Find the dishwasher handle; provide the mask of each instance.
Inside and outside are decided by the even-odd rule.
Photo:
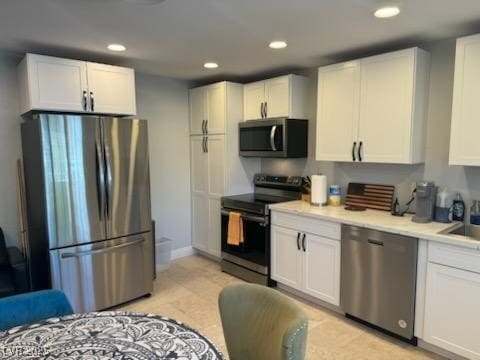
[[[384,246],[384,242],[376,240],[370,239],[370,237],[367,241],[369,244],[379,246]]]

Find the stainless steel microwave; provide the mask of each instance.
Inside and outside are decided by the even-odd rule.
[[[308,120],[284,118],[274,118],[272,119],[265,119],[248,121],[239,123],[239,156],[250,157],[293,158],[298,158],[307,157],[308,147]]]

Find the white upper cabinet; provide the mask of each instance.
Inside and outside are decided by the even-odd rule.
[[[118,114],[135,115],[136,111],[135,78],[133,69],[109,65],[94,63],[87,63],[87,73],[90,103],[90,109],[92,112],[106,114]]]
[[[87,68],[85,62],[81,61],[27,54],[24,60],[20,63],[18,73],[21,91],[21,100],[22,114],[32,110],[53,110],[73,112],[82,112],[86,110],[88,95]]]
[[[317,138],[316,160],[343,161],[357,161],[375,163],[415,164],[423,162],[425,153],[425,134],[430,55],[417,47],[354,61],[320,68],[318,77]]]
[[[18,74],[22,114],[34,110],[75,112],[79,113],[83,112],[124,115],[134,115],[136,111],[134,70],[120,67],[32,54],[27,54],[18,67]]]
[[[206,130],[208,134],[225,134],[226,108],[226,82],[219,83],[207,86],[208,111],[207,115]]]
[[[358,113],[360,78],[360,66],[358,60],[343,64],[337,64],[325,67],[319,69],[318,85],[317,118],[317,139],[316,156],[317,160],[338,161],[352,161],[353,144],[357,141],[358,131]],[[345,104],[353,104],[353,106],[345,106]]]
[[[203,134],[205,133],[205,124],[207,116],[207,92],[205,87],[198,87],[190,90],[189,94],[190,106],[190,134],[194,135]]]
[[[263,111],[265,91],[265,81],[260,81],[244,85],[244,119],[246,120],[259,119],[263,117]]]
[[[196,88],[190,90],[190,135],[213,134],[224,134],[225,132],[226,113],[227,109],[226,102],[226,82],[221,82],[210,85]]]
[[[276,78],[270,79],[265,81],[265,112],[267,116],[271,118],[275,117],[290,116],[291,111],[290,110],[291,105],[290,102],[290,92],[291,80],[289,76],[283,76]]]
[[[306,104],[306,99],[308,88],[308,78],[292,74],[252,83],[244,85],[244,120],[252,120],[264,118],[285,117],[303,119],[307,117]]]
[[[452,165],[480,166],[480,148],[478,138],[480,131],[480,103],[479,99],[480,89],[480,34],[457,39],[454,82],[450,146],[450,156],[449,163]]]

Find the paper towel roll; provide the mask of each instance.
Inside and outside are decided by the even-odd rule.
[[[312,175],[311,180],[311,201],[312,205],[322,206],[327,203],[327,177],[324,175]]]

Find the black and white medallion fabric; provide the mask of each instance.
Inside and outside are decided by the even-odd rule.
[[[223,360],[222,355],[209,340],[191,328],[174,320],[150,314],[115,312],[102,312],[70,315],[60,318],[53,318],[37,324],[16,327],[0,333],[0,359],[60,359],[75,360],[79,359],[98,360],[116,359],[147,360],[151,359],[180,360]]]

